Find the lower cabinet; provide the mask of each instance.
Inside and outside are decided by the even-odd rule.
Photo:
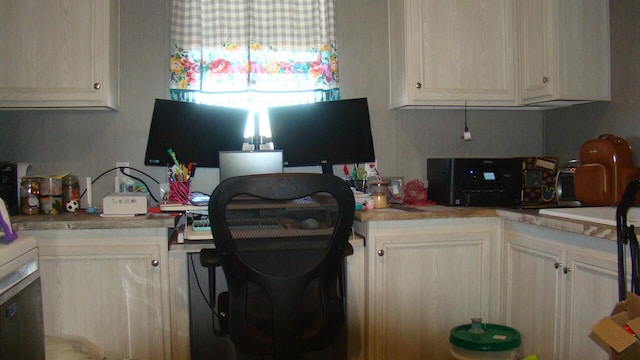
[[[98,345],[108,359],[170,359],[170,347],[168,285],[167,228],[159,229],[62,230],[50,231],[24,231],[38,238],[43,299],[45,333],[49,335],[80,336]]]
[[[608,355],[589,336],[592,325],[610,312],[617,300],[617,258],[614,241],[604,240],[545,228],[537,226],[505,221],[504,232],[505,255],[504,278],[504,293],[505,297],[504,318],[506,324],[521,331],[523,356],[534,354],[541,359],[609,359]]]
[[[494,218],[468,218],[461,219],[355,222],[355,231],[365,236],[368,261],[368,314],[367,359],[449,359],[449,332],[454,326],[469,323],[472,317],[482,317],[487,322],[498,315],[490,308],[490,303],[498,303],[492,297],[499,292],[492,281],[499,260],[492,248],[498,245],[498,220]]]

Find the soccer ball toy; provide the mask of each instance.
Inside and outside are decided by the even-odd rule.
[[[79,205],[78,201],[74,200],[68,200],[65,205],[65,209],[69,212],[75,212],[78,210],[79,206]]]

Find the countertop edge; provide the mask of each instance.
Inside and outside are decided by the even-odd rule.
[[[547,228],[569,232],[613,241],[617,241],[617,230],[615,226],[590,222],[586,221],[563,218],[546,215],[541,215],[536,212],[534,213],[515,210],[496,209],[496,213],[501,219],[514,221],[533,225],[542,226]]]
[[[608,240],[617,241],[617,234],[616,227],[603,224],[539,214],[537,209],[478,208],[468,207],[449,207],[436,205],[425,207],[396,207],[388,209],[357,211],[354,219],[361,222],[378,221],[421,220],[476,217],[492,217],[554,229]]]
[[[537,209],[474,208],[470,207],[451,207],[436,205],[421,207],[395,206],[386,209],[380,209],[355,212],[354,220],[361,222],[384,221],[422,220],[456,218],[491,217],[535,225],[553,229],[615,241],[617,240],[617,232],[614,226],[539,214]],[[97,214],[71,214],[26,216],[26,215],[11,217],[12,225],[15,231],[42,230],[107,229],[148,228],[175,228],[175,213],[162,213],[142,215],[131,217],[102,217]]]
[[[30,215],[12,216],[11,220],[14,231],[43,230],[65,230],[84,229],[149,228],[173,228],[175,225],[175,215],[170,213],[162,214],[151,214],[126,217],[103,217],[98,214],[79,214],[43,215]]]

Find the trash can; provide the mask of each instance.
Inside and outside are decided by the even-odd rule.
[[[450,353],[454,360],[515,360],[520,359],[520,348],[521,340],[520,333],[515,329],[506,326],[493,324],[483,324],[481,318],[471,318],[472,323],[455,327],[451,330],[449,339],[451,344]]]

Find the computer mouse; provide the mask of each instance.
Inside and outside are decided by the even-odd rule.
[[[311,218],[307,218],[299,223],[299,228],[306,229],[317,229],[319,226],[319,222],[315,219]]]

